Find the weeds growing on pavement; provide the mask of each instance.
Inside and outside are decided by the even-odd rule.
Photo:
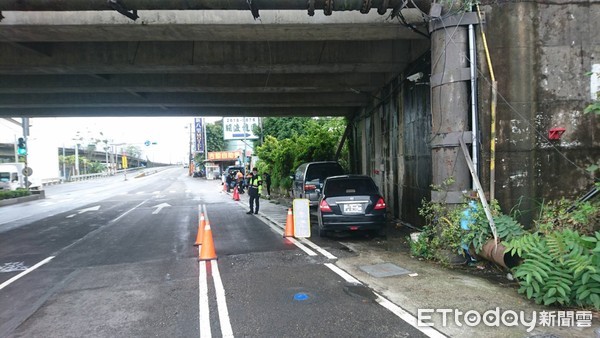
[[[552,306],[576,306],[600,310],[600,202],[586,202],[578,203],[563,199],[558,201],[543,203],[539,206],[540,211],[532,229],[527,230],[515,219],[519,209],[513,208],[510,215],[502,214],[496,202],[491,203],[492,214],[499,240],[507,249],[507,253],[518,256],[522,263],[511,269],[520,286],[518,292],[537,303]],[[447,264],[445,251],[463,253],[462,248],[466,245],[474,252],[480,252],[484,244],[494,239],[486,217],[480,204],[466,212],[473,204],[463,204],[450,206],[445,204],[425,201],[419,211],[426,224],[417,240],[410,240],[411,255]],[[468,223],[469,230],[461,229],[461,221]]]

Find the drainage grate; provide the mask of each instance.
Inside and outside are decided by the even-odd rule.
[[[365,266],[361,266],[360,269],[364,271],[370,275],[377,278],[395,276],[399,275],[410,274],[411,272],[398,266],[391,263],[384,263],[380,264]]]

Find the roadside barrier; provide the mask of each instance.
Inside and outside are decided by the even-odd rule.
[[[201,261],[211,260],[218,259],[215,251],[212,233],[209,221],[206,221],[205,228],[204,226],[203,242],[199,250],[199,255],[198,260]]]
[[[289,207],[288,211],[286,223],[285,230],[283,237],[294,237],[294,225],[292,209],[290,208]]]
[[[237,187],[237,185],[234,189],[233,196],[233,200],[235,201],[239,201],[240,199],[239,193]]]
[[[204,229],[206,225],[205,216],[204,218],[204,213],[200,213],[199,223],[197,236],[196,238],[196,242],[193,244],[196,246],[201,245],[203,241]]]

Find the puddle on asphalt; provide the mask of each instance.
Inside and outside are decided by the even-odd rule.
[[[365,301],[375,302],[376,298],[375,294],[371,290],[365,286],[361,284],[349,283],[345,283],[343,289],[345,293],[353,297],[362,299]]]

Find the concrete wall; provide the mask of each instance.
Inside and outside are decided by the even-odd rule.
[[[370,106],[366,107],[353,118],[353,130],[349,141],[351,152],[353,172],[369,175],[374,179],[385,199],[392,217],[417,225],[422,223],[417,211],[422,199],[430,199],[431,171],[432,173],[430,141],[431,127],[430,92],[428,80],[430,70],[430,54],[426,53],[415,60],[402,74],[392,80],[375,95]],[[407,76],[422,71],[426,76],[416,83],[406,80]]]
[[[584,74],[591,71],[594,64],[600,63],[600,2],[561,4],[538,4],[534,2],[494,2],[481,8],[486,12],[486,29],[493,65],[498,83],[497,145],[496,150],[496,196],[504,210],[508,211],[523,197],[521,209],[533,211],[541,200],[580,196],[592,187],[593,179],[584,168],[600,159],[599,123],[595,116],[582,114],[584,109],[591,101],[590,78]],[[479,101],[483,142],[483,163],[489,163],[490,93],[489,72],[485,61],[481,42],[479,44],[479,62],[485,76],[480,78]],[[567,130],[558,141],[548,141],[548,130],[559,126]],[[484,185],[489,186],[489,167],[484,164],[482,175]],[[524,220],[528,224],[533,216],[531,212]]]
[[[496,197],[505,213],[520,202],[520,209],[526,212],[521,220],[530,225],[540,201],[579,197],[593,186],[593,177],[585,169],[600,159],[600,127],[597,116],[583,114],[583,110],[592,101],[592,79],[585,75],[600,63],[600,1],[595,0],[588,3],[555,4],[539,4],[534,2],[490,1],[482,6],[486,19],[485,29],[498,85],[496,156]],[[430,185],[432,181],[431,134],[431,100],[428,80],[431,70],[430,56],[413,57],[413,63],[375,94],[371,104],[355,116],[351,142],[354,171],[372,176],[384,194],[393,217],[417,225],[422,223],[417,210],[423,198],[429,199],[431,195]],[[478,98],[481,145],[480,178],[485,190],[489,190],[491,83],[480,34],[477,30],[479,81]],[[548,130],[559,126],[567,130],[558,141],[548,141]],[[426,76],[421,83],[408,82],[405,77],[422,70]]]

